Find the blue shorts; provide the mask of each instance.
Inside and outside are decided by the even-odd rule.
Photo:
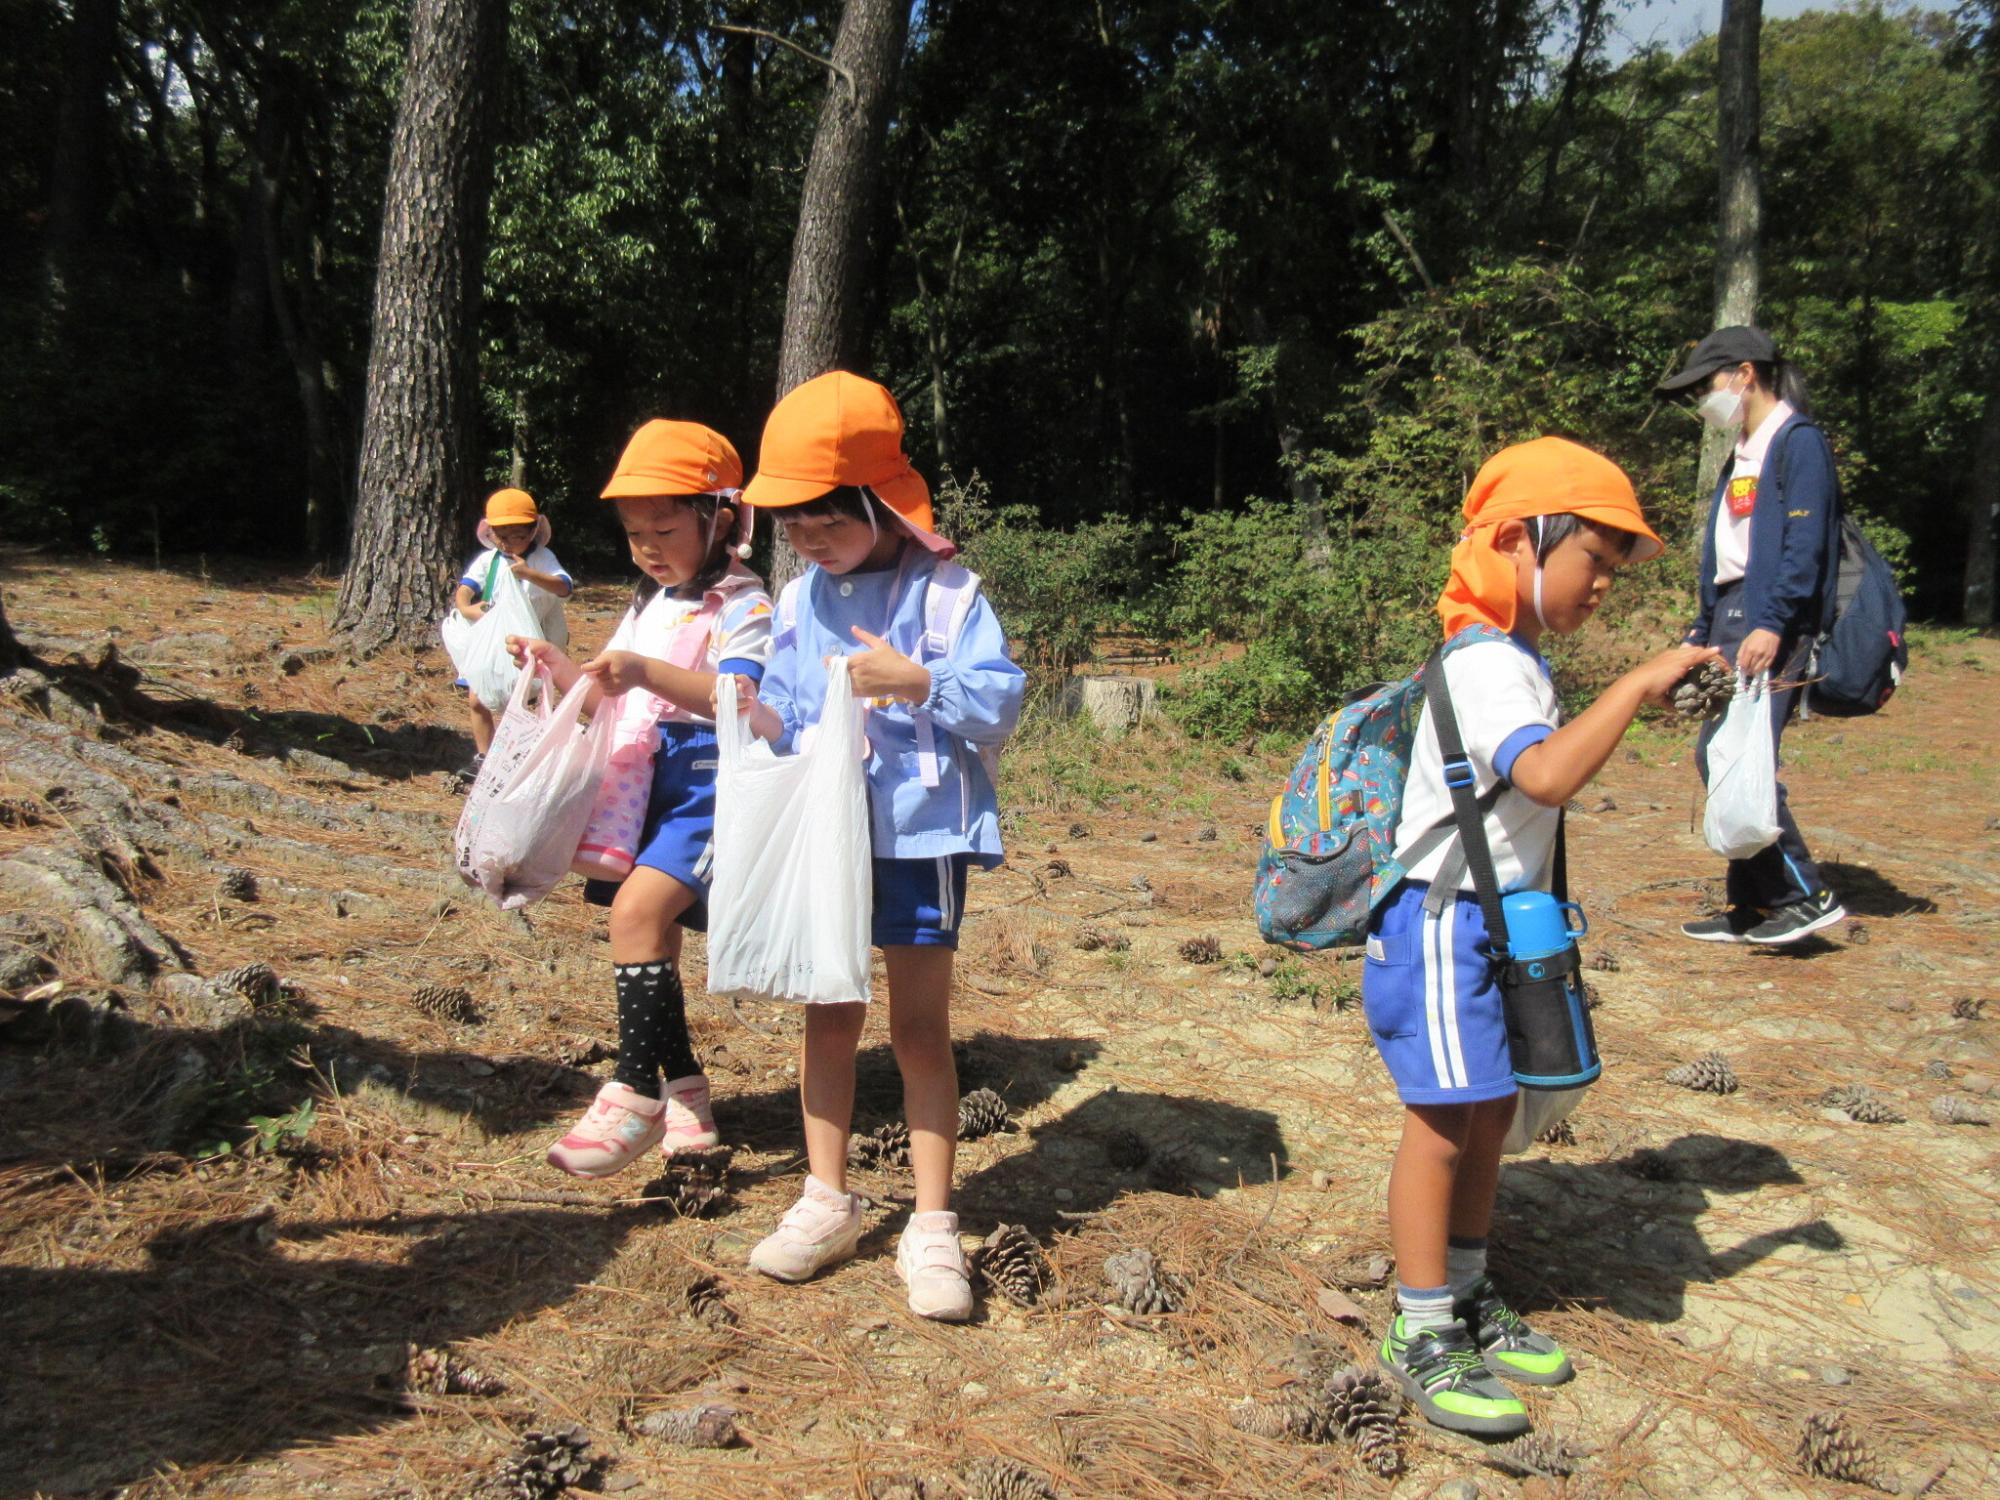
[[[933,946],[957,949],[969,868],[974,856],[965,853],[946,856],[913,859],[875,858],[872,862],[873,916],[871,940],[875,946]]]
[[[661,871],[696,893],[698,898],[676,921],[690,931],[707,931],[706,893],[712,876],[712,840],[716,803],[717,739],[712,726],[675,722],[661,724],[645,818],[634,865]],[[584,885],[587,903],[610,906],[619,882],[592,879]]]
[[[1373,915],[1362,984],[1364,1011],[1373,1039],[1405,1104],[1470,1104],[1513,1096],[1516,1090],[1501,996],[1486,948],[1486,927],[1476,896],[1462,892],[1434,918],[1423,910],[1428,883],[1406,883]]]

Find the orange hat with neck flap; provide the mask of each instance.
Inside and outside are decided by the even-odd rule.
[[[1496,546],[1501,522],[1564,514],[1635,535],[1630,561],[1647,561],[1665,549],[1642,515],[1631,481],[1612,460],[1560,437],[1544,437],[1500,450],[1481,467],[1464,501],[1465,528],[1452,554],[1450,578],[1437,605],[1447,637],[1476,622],[1512,632],[1516,619],[1517,585],[1514,559]]]

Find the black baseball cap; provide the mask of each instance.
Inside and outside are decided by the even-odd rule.
[[[1768,335],[1753,327],[1737,325],[1714,330],[1696,346],[1683,369],[1656,385],[1655,394],[1659,399],[1673,397],[1706,380],[1717,371],[1746,362],[1772,364],[1778,361],[1776,346]]]

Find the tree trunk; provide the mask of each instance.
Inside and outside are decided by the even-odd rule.
[[[426,636],[439,613],[473,512],[478,476],[477,314],[491,176],[493,140],[508,14],[504,0],[414,0],[407,65],[391,150],[371,332],[359,481],[349,558],[335,623],[364,649]]]
[[[20,666],[24,658],[24,653],[13,631],[6,614],[4,593],[0,593],[0,674],[11,673]]]
[[[879,183],[879,166],[909,21],[910,0],[846,0],[832,53],[835,74],[829,82],[803,184],[788,285],[777,385],[778,396],[829,370],[863,363],[864,350],[858,347],[863,286],[868,264],[865,240]],[[781,535],[774,539],[770,582],[774,590],[803,569]]]
[[[1976,628],[1991,628],[2000,617],[1996,607],[1996,576],[2000,574],[2000,398],[1989,395],[1985,406],[1973,463],[1970,469],[1967,563],[1964,579],[1962,624]]]
[[[1760,69],[1761,0],[1724,0],[1718,43],[1718,113],[1719,212],[1715,278],[1715,327],[1747,325],[1755,322],[1759,295],[1761,203],[1760,152]],[[1704,496],[1713,490],[1729,449],[1729,434],[1710,429],[1703,448],[1700,485]]]
[[[109,132],[107,94],[114,69],[114,50],[119,10],[118,0],[74,0],[65,51],[64,76],[53,153],[45,246],[45,275],[51,292],[60,301],[74,280],[77,259],[83,253],[102,215],[105,197],[105,169]]]

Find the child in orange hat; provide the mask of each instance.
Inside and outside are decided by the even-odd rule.
[[[991,755],[1018,721],[1025,681],[975,577],[950,560],[956,548],[934,530],[928,488],[903,451],[902,415],[885,387],[840,370],[801,385],[777,404],[765,427],[758,471],[744,492],[751,505],[772,508],[790,543],[811,566],[781,594],[771,662],[755,701],[745,703],[753,729],[785,754],[819,721],[828,681],[825,660],[843,653],[855,694],[873,700],[867,721],[872,829],[873,941],[883,952],[888,981],[891,1041],[904,1083],[917,1202],[899,1242],[896,1263],[914,1312],[934,1319],[963,1320],[973,1301],[950,1198],[959,1096],[949,1026],[950,986],[969,866],[996,866],[1002,858]],[[854,1255],[864,1226],[861,1200],[846,1189],[845,1172],[855,1086],[855,1058],[867,1011],[860,1001],[809,1006],[800,1071],[809,1171],[801,1199],[750,1255],[751,1266],[782,1281],[800,1281]]]
[[[489,606],[498,569],[504,564],[515,577],[530,586],[529,597],[546,638],[560,645],[568,640],[562,601],[573,593],[573,581],[549,548],[552,529],[529,493],[510,486],[496,491],[488,498],[476,534],[483,548],[467,565],[452,595],[455,610],[468,622],[478,621]],[[461,676],[455,685],[468,690],[470,721],[476,752],[468,771],[476,774],[495,732],[494,714]]]
[[[1403,1133],[1389,1184],[1388,1211],[1398,1273],[1398,1313],[1378,1354],[1428,1420],[1448,1429],[1492,1436],[1527,1428],[1526,1407],[1499,1379],[1556,1385],[1573,1373],[1561,1349],[1511,1311],[1486,1277],[1486,1248],[1503,1142],[1515,1112],[1517,1091],[1494,956],[1474,879],[1456,839],[1423,841],[1455,816],[1444,756],[1427,706],[1413,746],[1395,846],[1408,876],[1377,908],[1370,925],[1362,991],[1367,1022],[1405,1106]],[[1483,466],[1464,501],[1466,526],[1438,607],[1447,639],[1474,631],[1441,661],[1500,891],[1549,890],[1553,879],[1561,809],[1600,771],[1643,703],[1658,703],[1711,649],[1677,646],[1622,676],[1567,725],[1539,645],[1545,635],[1579,631],[1602,602],[1618,568],[1661,552],[1625,474],[1612,462],[1568,440],[1550,437],[1504,449]]]
[[[726,438],[701,424],[653,419],[634,434],[601,496],[613,502],[641,579],[630,607],[602,653],[580,665],[541,643],[519,643],[549,664],[561,691],[586,674],[600,690],[586,696],[590,707],[604,694],[622,695],[606,786],[611,800],[643,804],[643,816],[626,821],[632,847],[618,847],[625,835],[597,840],[587,830],[578,868],[603,877],[586,883],[586,900],[610,906],[610,942],[620,1039],[618,1066],[585,1115],[546,1153],[549,1164],[580,1177],[608,1177],[658,1144],[666,1155],[718,1145],[709,1082],[692,1048],[678,963],[685,930],[705,931],[717,758],[712,706],[716,674],[726,671],[753,682],[762,677],[770,644],[772,607],[761,580],[746,567],[753,515],[740,499],[742,464]],[[593,817],[593,831],[618,822]],[[619,812],[601,797],[598,812]]]

